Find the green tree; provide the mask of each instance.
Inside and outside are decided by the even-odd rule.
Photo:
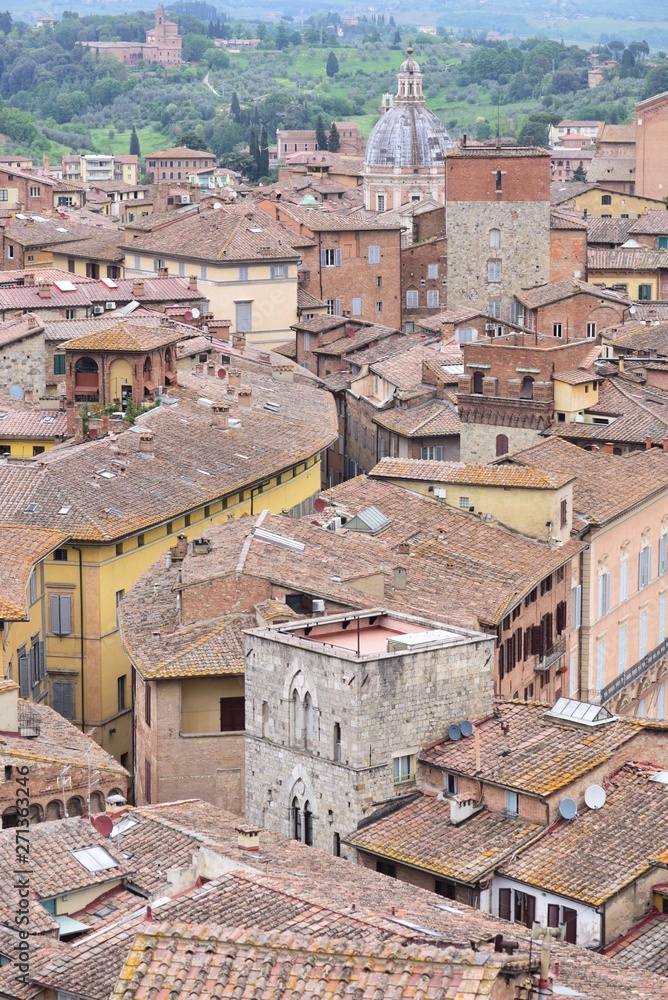
[[[230,58],[227,52],[222,49],[216,48],[212,48],[205,53],[204,60],[210,69],[217,71],[229,68],[230,62]]]
[[[331,78],[335,76],[339,71],[339,64],[336,56],[334,52],[330,50],[327,60],[326,66],[326,70],[327,76]]]
[[[140,145],[136,130],[133,125],[130,140],[129,151],[130,155],[136,155],[137,157],[141,157]]]
[[[648,98],[668,90],[668,62],[662,62],[651,68],[647,74],[644,93],[644,97]]]
[[[328,146],[328,141],[327,134],[325,130],[323,120],[321,115],[318,115],[316,126],[316,142],[319,150],[327,150]]]
[[[485,120],[480,120],[476,122],[475,135],[476,141],[481,141],[483,142],[492,138],[493,134],[492,126]]]
[[[401,43],[401,34],[398,28],[397,28],[393,35],[392,42],[393,45],[397,45]]]
[[[332,152],[338,152],[340,148],[340,135],[335,122],[332,122],[328,142],[328,149]]]
[[[586,172],[584,167],[577,167],[573,173],[573,180],[577,181],[586,182]]]
[[[236,90],[232,94],[230,108],[230,112],[235,121],[240,124],[242,119],[241,116],[241,109]]]
[[[260,175],[260,150],[256,132],[254,128],[252,128],[250,134],[249,151],[253,164],[251,174],[251,180],[257,180]]]
[[[187,148],[202,151],[206,151],[206,143],[204,143],[198,131],[192,128],[183,131],[178,137],[176,144],[178,146],[183,146]]]
[[[261,177],[267,177],[269,174],[269,161],[268,136],[265,126],[263,125],[261,130],[259,148],[259,171]]]

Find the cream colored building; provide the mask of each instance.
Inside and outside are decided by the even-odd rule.
[[[296,241],[304,245],[304,237],[299,237],[260,210],[245,206],[204,208],[175,216],[174,220],[165,224],[164,215],[152,232],[150,220],[141,230],[126,229],[124,247],[126,277],[150,275],[163,268],[173,275],[197,275],[199,289],[209,302],[209,308],[216,319],[230,319],[232,333],[244,333],[251,342],[271,347],[295,338],[291,328],[298,316],[298,272],[302,257],[292,244]]]
[[[523,534],[557,545],[568,541],[570,534],[574,475],[570,474],[547,473],[530,468],[505,465],[486,465],[456,462],[442,462],[418,459],[383,458],[370,473],[370,477],[386,480],[415,492],[438,499],[450,506],[476,514],[484,520],[495,520]]]

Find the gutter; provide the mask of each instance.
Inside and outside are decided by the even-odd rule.
[[[84,608],[83,585],[83,565],[82,548],[73,545],[74,550],[77,551],[79,559],[79,594],[80,616],[80,653],[81,675],[81,695],[82,717],[81,726],[82,732],[86,732],[85,709],[85,681],[84,670],[85,652],[84,629]]]

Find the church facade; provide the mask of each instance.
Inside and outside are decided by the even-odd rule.
[[[382,212],[397,209],[406,204],[430,198],[440,204],[445,202],[445,157],[453,145],[445,127],[435,114],[427,108],[422,89],[422,75],[419,64],[413,59],[413,51],[409,46],[408,57],[399,68],[397,94],[393,101],[383,100],[383,115],[374,127],[367,144],[363,174],[364,205],[367,210]]]
[[[146,33],[146,43],[132,42],[82,42],[83,47],[98,51],[101,55],[110,55],[127,65],[137,65],[143,63],[154,63],[165,67],[181,65],[182,59],[182,40],[178,30],[178,25],[170,20],[161,6],[157,6],[155,13],[155,21],[154,28]]]

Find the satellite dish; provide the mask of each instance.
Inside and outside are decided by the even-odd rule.
[[[314,502],[314,508],[317,512],[321,512],[325,507],[325,501],[321,498],[317,498]]]
[[[191,310],[186,310],[184,313],[184,320],[189,321],[193,319],[193,314]]]
[[[595,810],[602,808],[606,801],[606,794],[604,789],[600,785],[594,784],[586,789],[584,796],[585,803],[590,809]]]
[[[219,369],[218,370],[217,374],[220,379],[225,379],[227,374],[226,369],[223,367]]]
[[[462,737],[468,737],[472,735],[473,731],[473,727],[471,723],[465,720],[458,725],[460,729]]]
[[[198,319],[200,316],[200,310],[196,307],[195,307],[190,311],[193,319]]]
[[[562,818],[566,820],[571,820],[575,818],[577,814],[577,804],[573,799],[565,798],[559,803],[559,811]]]
[[[448,732],[449,740],[456,741],[460,739],[462,734],[459,725],[454,724],[449,727]]]
[[[107,838],[111,835],[113,828],[113,823],[110,817],[104,812],[93,817],[91,821],[93,826],[101,836]]]

